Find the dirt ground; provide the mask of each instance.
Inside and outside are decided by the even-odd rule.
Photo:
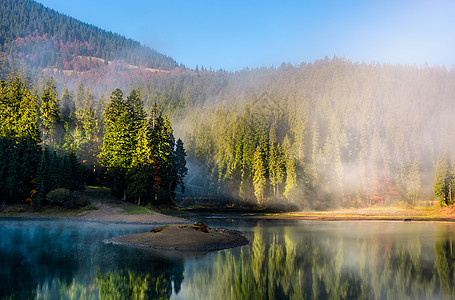
[[[114,238],[107,241],[108,243],[129,245],[134,246],[148,247],[156,249],[180,250],[193,251],[211,251],[218,250],[240,246],[248,244],[248,240],[239,232],[222,228],[207,229],[208,232],[202,232],[201,230],[190,225],[171,225],[163,228],[157,232],[149,232],[127,235]]]
[[[380,208],[352,209],[347,209],[331,211],[315,212],[316,211],[300,212],[296,212],[277,214],[272,214],[264,216],[254,216],[254,218],[279,219],[319,220],[329,220],[333,221],[340,220],[379,220],[402,221],[455,221],[455,207],[451,206],[452,207],[437,208],[433,207],[429,208]]]
[[[133,223],[156,224],[190,224],[192,221],[185,219],[166,215],[155,212],[139,214],[126,214],[124,211],[127,206],[124,202],[112,200],[96,200],[90,199],[92,206],[98,209],[87,211],[73,218],[79,220],[124,223]]]

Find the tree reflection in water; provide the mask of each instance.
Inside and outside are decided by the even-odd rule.
[[[166,263],[154,268],[149,272],[140,274],[133,271],[129,271],[125,270],[119,271],[102,273],[98,274],[96,280],[98,284],[100,298],[105,299],[170,299],[172,292],[179,293],[183,277],[183,263],[179,264],[171,263]]]
[[[185,298],[192,299],[356,299],[419,299],[438,298],[455,299],[455,252],[452,241],[445,239],[435,242],[423,240],[419,237],[402,238],[394,235],[348,238],[334,234],[328,236],[313,234],[297,236],[290,226],[281,232],[268,232],[260,227],[255,227],[250,238],[251,244],[236,250],[229,250],[215,253],[213,259],[204,263],[189,264],[186,269],[183,287]]]
[[[455,260],[454,237],[455,228],[452,224],[418,223],[404,225],[400,223],[372,223],[326,222],[281,224],[270,222],[241,228],[250,240],[250,245],[197,256],[192,255],[183,257],[165,256],[143,249],[106,245],[100,242],[108,234],[96,224],[86,223],[69,224],[54,221],[14,222],[9,221],[0,226],[0,299],[354,299],[455,299]],[[127,225],[115,227],[115,235],[125,234],[124,230],[133,231]]]
[[[132,299],[169,299],[172,293],[179,293],[183,279],[184,262],[181,258],[163,257],[150,250],[106,245],[101,241],[108,236],[145,231],[148,226],[110,224],[103,227],[96,223],[54,221],[46,220],[40,221],[30,220],[8,220],[0,223],[0,299]]]

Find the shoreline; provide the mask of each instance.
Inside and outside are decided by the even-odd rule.
[[[215,215],[224,215],[229,218],[238,218],[264,220],[297,220],[320,221],[402,221],[437,222],[455,222],[455,206],[443,207],[415,207],[411,208],[403,207],[380,207],[341,209],[328,211],[272,212],[259,209],[256,211],[235,209],[231,210],[222,207],[208,211],[205,207],[200,208],[172,209],[161,213],[115,199],[110,195],[109,191],[103,188],[89,188],[84,192],[91,205],[83,209],[73,210],[67,210],[59,208],[46,208],[42,211],[35,211],[25,206],[13,207],[8,210],[0,212],[0,218],[23,218],[46,219],[59,219],[115,223],[156,225],[163,224],[192,224],[193,220]]]
[[[304,220],[327,221],[398,221],[441,222],[455,222],[455,207],[451,206],[452,207],[434,208],[436,207],[426,208],[381,208],[349,209],[329,211],[322,211],[293,212],[273,214],[267,214],[263,216],[251,216],[252,218],[259,219]]]
[[[207,216],[211,215],[203,211],[193,210],[189,213],[175,211],[179,216],[172,215],[172,209],[168,215],[154,211],[144,213],[136,213],[130,214],[125,211],[129,208],[137,206],[119,201],[110,201],[108,203],[96,200],[91,202],[96,209],[81,211],[83,212],[75,211],[55,210],[40,212],[25,211],[23,212],[0,212],[0,218],[54,219],[76,221],[88,221],[105,223],[157,225],[160,224],[191,224],[194,222],[187,218],[196,219],[203,219]],[[266,213],[244,213],[241,211],[228,212],[224,211],[220,214],[230,218],[266,220],[297,220],[320,221],[407,221],[430,222],[455,222],[455,207],[445,207],[438,209],[403,209],[399,208],[379,210],[373,209],[359,209],[328,211],[314,211],[292,212]]]

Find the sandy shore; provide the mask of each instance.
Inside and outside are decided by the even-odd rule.
[[[109,201],[105,201],[91,200],[92,206],[98,208],[95,210],[87,211],[79,215],[72,218],[77,220],[90,221],[112,222],[119,223],[127,223],[158,224],[191,224],[192,222],[186,219],[162,214],[155,212],[136,214],[125,214],[125,209],[128,205],[121,201],[117,201],[113,200]]]
[[[438,222],[442,221],[447,222],[455,222],[455,207],[453,206],[440,208],[436,207],[426,208],[413,208],[409,209],[405,208],[385,208],[347,209],[332,211],[319,211],[297,212],[264,215],[260,216],[251,216],[251,218],[260,219],[282,219],[305,220],[332,221],[421,221]]]
[[[149,232],[127,235],[114,238],[107,240],[106,243],[119,244],[133,246],[147,247],[155,249],[177,250],[194,251],[211,251],[231,248],[248,244],[248,241],[241,232],[222,228],[209,228],[207,232],[203,232],[197,227],[190,225],[171,225],[162,227],[156,232]]]

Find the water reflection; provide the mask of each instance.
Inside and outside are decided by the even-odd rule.
[[[257,227],[250,233],[252,244],[239,250],[218,252],[214,255],[213,262],[187,264],[185,272],[184,294],[175,298],[204,299],[417,299],[442,298],[453,299],[455,295],[454,289],[455,279],[455,255],[453,245],[448,236],[439,238],[440,228],[436,225],[414,224],[412,228],[402,228],[403,224],[383,223],[331,224],[321,224],[325,229],[308,228],[304,230],[295,226],[287,226],[280,230]],[[338,226],[347,227],[340,230]]]
[[[129,299],[133,296],[137,299],[169,299],[172,293],[178,293],[183,280],[184,262],[180,259],[170,258],[147,249],[138,249],[104,244],[102,240],[115,236],[146,231],[151,226],[72,222],[54,221],[0,220],[0,299]]]
[[[455,299],[455,257],[454,240],[455,226],[451,224],[417,223],[333,222],[291,222],[286,223],[268,222],[240,223],[235,225],[221,224],[244,231],[250,240],[250,244],[243,247],[194,256],[190,253],[165,252],[103,244],[103,239],[118,235],[146,231],[149,226],[51,221],[0,220],[0,299],[357,299]]]

